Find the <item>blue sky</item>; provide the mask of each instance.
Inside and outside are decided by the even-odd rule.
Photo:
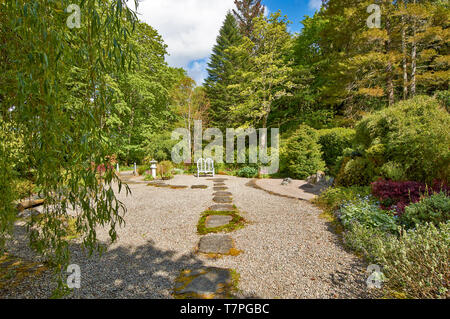
[[[290,27],[290,32],[297,32],[301,29],[301,25],[300,21],[304,19],[302,18],[306,15],[312,16],[316,9],[320,8],[321,0],[263,0],[262,3],[267,6],[270,12],[274,12],[280,9],[283,15],[287,15],[289,19],[292,23]]]
[[[227,11],[235,8],[233,0],[143,0],[139,5],[138,10],[139,18],[153,27],[161,34],[168,47],[167,63],[171,66],[184,68],[199,86],[207,76],[206,66]],[[271,13],[281,9],[283,15],[287,15],[292,23],[289,30],[297,33],[301,27],[300,22],[305,15],[313,15],[316,9],[320,8],[321,0],[263,0],[262,2]]]

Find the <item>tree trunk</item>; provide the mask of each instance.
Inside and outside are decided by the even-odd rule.
[[[390,21],[388,17],[386,20],[386,29],[388,37],[388,38],[385,43],[385,45],[386,53],[388,57],[388,61],[386,69],[387,93],[388,95],[389,106],[390,105],[394,104],[394,97],[393,72],[392,63],[390,55],[391,45],[391,36]]]
[[[412,67],[411,74],[411,96],[415,96],[416,92],[416,57],[417,53],[416,34],[416,20],[414,16],[413,19],[413,27],[412,25],[413,31],[412,51],[411,58],[411,69]],[[417,2],[414,0],[414,4]]]
[[[407,99],[408,91],[408,83],[407,64],[407,60],[406,39],[406,31],[405,16],[402,16],[403,27],[402,30],[402,52],[403,58],[402,62],[403,70],[403,99],[405,100]]]

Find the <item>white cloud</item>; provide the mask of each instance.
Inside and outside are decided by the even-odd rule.
[[[189,75],[195,79],[200,85],[206,74],[205,70],[206,64],[206,60],[209,56],[215,43],[220,28],[226,15],[227,11],[234,8],[234,0],[145,0],[140,2],[138,7],[139,19],[154,27],[162,36],[168,47],[169,56],[167,58],[169,65],[176,67],[182,67],[188,70]]]
[[[264,16],[267,17],[269,16],[271,12],[270,12],[269,8],[265,5],[263,5],[264,12]]]
[[[319,10],[320,10],[320,9],[322,5],[322,0],[309,0],[309,4],[308,5],[310,9]]]

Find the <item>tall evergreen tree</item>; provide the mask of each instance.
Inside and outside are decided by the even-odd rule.
[[[219,127],[225,127],[226,123],[226,114],[231,106],[235,104],[238,96],[226,88],[231,84],[231,76],[235,73],[236,63],[232,55],[227,49],[232,46],[237,45],[241,42],[241,37],[236,20],[229,11],[217,38],[217,43],[214,47],[210,62],[208,64],[208,77],[205,82],[205,90],[210,102],[209,113],[212,125]]]
[[[238,10],[232,10],[238,22],[241,33],[244,36],[250,37],[253,30],[254,24],[254,20],[255,18],[263,16],[264,12],[264,8],[261,3],[261,0],[235,0],[234,2]]]

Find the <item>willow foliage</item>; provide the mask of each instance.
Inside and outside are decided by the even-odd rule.
[[[15,172],[13,168],[17,150],[14,143],[7,143],[17,136],[21,137],[20,154],[34,170],[35,183],[39,189],[39,195],[45,198],[43,218],[38,221],[33,218],[28,225],[30,245],[63,270],[70,260],[66,219],[70,212],[75,212],[77,233],[81,234],[83,247],[92,253],[100,248],[95,227],[109,225],[110,238],[114,241],[116,237],[116,226],[121,224],[125,207],[116,197],[112,187],[114,181],[119,182],[119,192],[122,186],[109,163],[111,148],[102,129],[106,117],[115,105],[110,102],[114,92],[108,85],[108,76],[125,70],[133,62],[133,48],[129,39],[136,20],[136,14],[127,7],[124,0],[4,0],[0,5],[0,57],[0,236],[2,247],[10,235],[16,216],[14,201],[17,197],[12,182]],[[66,9],[71,4],[77,4],[81,10],[81,28],[69,28],[66,22],[70,14]],[[67,84],[72,82],[74,76],[79,84],[75,98],[71,93],[74,89]],[[103,163],[107,170],[100,177],[96,168]]]

